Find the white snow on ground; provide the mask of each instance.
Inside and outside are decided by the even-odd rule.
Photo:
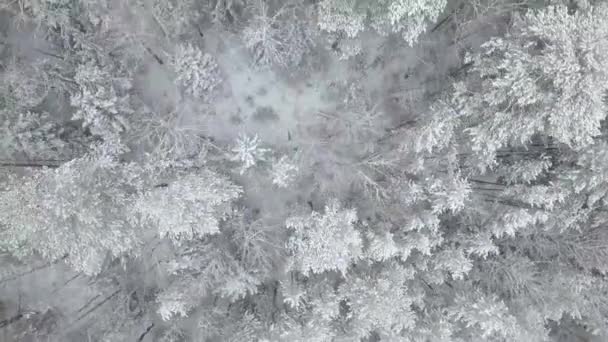
[[[232,141],[242,132],[250,135],[257,134],[263,143],[278,147],[284,145],[288,140],[289,134],[293,134],[297,131],[299,123],[318,112],[332,106],[331,100],[324,98],[325,88],[324,77],[321,71],[315,71],[311,73],[309,78],[300,80],[295,82],[279,77],[275,70],[267,69],[261,69],[253,66],[249,55],[235,37],[220,34],[214,47],[206,45],[206,50],[214,53],[226,78],[223,85],[225,93],[223,98],[216,101],[213,105],[216,116],[208,122],[208,133],[218,140]],[[231,46],[222,50],[217,45]]]

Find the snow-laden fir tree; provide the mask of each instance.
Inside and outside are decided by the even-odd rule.
[[[287,228],[293,231],[288,243],[288,248],[293,254],[293,269],[302,272],[303,274],[320,273],[333,270],[345,274],[350,265],[360,257],[362,241],[358,231],[354,227],[357,217],[356,211],[352,209],[343,209],[337,200],[333,200],[326,205],[324,213],[313,212],[308,216],[291,216],[286,223]]]
[[[202,51],[197,47],[191,44],[179,45],[175,53],[171,58],[171,65],[176,75],[175,82],[183,88],[186,94],[198,98],[209,98],[220,84],[222,79],[219,67],[214,57],[209,54]]]
[[[194,29],[195,22],[199,18],[200,13],[196,8],[196,2],[191,0],[173,1],[151,0],[153,1],[146,2],[142,1],[142,7],[149,5],[149,10],[156,24],[160,28],[161,32],[169,38],[173,39],[185,34]]]
[[[313,47],[313,33],[309,23],[305,22],[301,17],[306,18],[298,6],[287,4],[272,12],[264,0],[255,0],[252,9],[252,16],[242,33],[245,46],[249,49],[256,64],[262,66],[276,66],[286,70],[300,66],[304,58]]]
[[[218,235],[209,238],[205,241],[200,240],[187,242],[177,248],[172,259],[164,263],[167,273],[170,277],[171,283],[157,296],[158,312],[163,320],[169,320],[177,316],[186,317],[193,313],[202,305],[204,310],[213,309],[213,306],[209,307],[210,301],[214,299],[226,303],[236,302],[248,295],[254,295],[261,281],[249,270],[245,269],[239,261],[231,252],[226,243],[224,236]]]
[[[272,168],[270,172],[272,177],[272,183],[277,186],[281,188],[288,188],[294,181],[298,173],[298,167],[286,156],[282,156],[281,158],[274,160],[272,164]]]
[[[123,77],[117,77],[106,67],[101,67],[91,60],[78,66],[74,80],[78,86],[78,90],[71,95],[70,103],[75,109],[72,119],[81,121],[84,128],[90,129],[91,133],[106,140],[118,140],[121,133],[127,129],[129,117],[133,110],[130,105],[128,92],[132,86],[130,80]]]
[[[7,97],[5,101],[9,101],[12,105],[20,107],[31,108],[41,104],[49,93],[50,87],[50,81],[47,74],[42,69],[44,62],[40,62],[33,64],[27,64],[22,61],[14,60],[3,70],[2,81],[2,85],[0,85],[0,91]]]
[[[608,27],[603,19],[608,13],[607,5],[599,5],[587,11],[580,10],[571,14],[566,6],[552,6],[515,17],[515,22],[509,33],[503,38],[495,38],[484,44],[482,52],[471,57],[474,73],[480,78],[476,84],[467,85],[465,90],[458,91],[459,111],[474,123],[467,129],[472,138],[472,149],[482,156],[482,165],[492,165],[496,150],[509,145],[527,145],[535,134],[553,138],[557,142],[575,149],[591,144],[594,137],[600,134],[600,122],[605,118],[606,110],[604,99],[606,88],[606,68],[608,61],[606,52]]]
[[[4,109],[0,111],[0,121],[3,123],[0,126],[0,136],[2,137],[0,141],[0,153],[1,159],[8,163],[14,160],[14,163],[25,162],[32,160],[54,160],[61,159],[64,150],[67,150],[66,142],[61,139],[60,135],[62,131],[58,124],[51,119],[49,114],[45,112],[41,113],[37,113],[29,111],[12,111]]]
[[[66,163],[55,169],[48,169],[37,171],[23,179],[13,177],[0,194],[0,214],[2,218],[2,249],[14,255],[25,257],[38,254],[51,263],[63,259],[75,269],[86,274],[95,274],[100,272],[108,257],[116,258],[137,249],[139,242],[137,229],[128,222],[127,209],[138,183],[139,171],[135,165],[122,165],[109,156],[85,156]]]
[[[232,150],[231,160],[241,164],[240,171],[241,175],[261,161],[265,161],[267,152],[269,152],[269,149],[259,146],[261,142],[257,135],[249,136],[245,134],[241,134],[237,139],[234,147]]]
[[[354,275],[346,282],[341,285],[337,294],[344,300],[348,311],[345,324],[350,334],[351,339],[364,339],[374,333],[388,340],[399,338],[406,331],[414,327],[416,319],[416,315],[413,308],[418,299],[416,294],[411,292],[412,288],[407,287],[408,282],[414,274],[412,269],[405,268],[393,263],[386,263],[381,271],[371,271],[371,274]]]
[[[219,233],[219,222],[231,212],[231,202],[238,198],[242,191],[240,187],[233,184],[225,178],[210,171],[205,170],[200,172],[186,175],[172,182],[165,187],[159,187],[142,194],[135,202],[133,208],[133,214],[140,216],[143,225],[156,227],[159,236],[166,237],[175,242],[185,241],[203,237],[209,234]]]
[[[381,34],[399,33],[407,43],[411,45],[417,42],[420,35],[426,31],[428,25],[435,22],[443,11],[447,3],[447,0],[424,0],[420,1],[402,0],[359,1],[355,0],[324,0],[319,3],[318,25],[322,30],[334,33],[344,32],[347,38],[355,38],[362,32],[370,28]]]

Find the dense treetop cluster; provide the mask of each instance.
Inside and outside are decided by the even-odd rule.
[[[608,341],[608,129],[606,125],[608,77],[608,2],[595,0],[0,0],[0,341],[365,341],[445,342],[495,341]]]

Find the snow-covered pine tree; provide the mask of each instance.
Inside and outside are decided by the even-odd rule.
[[[191,44],[179,45],[171,60],[171,65],[176,74],[176,78],[175,82],[182,87],[187,95],[199,98],[210,98],[213,93],[222,81],[220,70],[215,58],[209,54],[202,51],[197,47]]]
[[[566,6],[558,5],[514,17],[514,23],[509,33],[503,38],[495,38],[484,44],[482,52],[470,57],[473,64],[472,71],[479,79],[475,82],[468,82],[466,90],[456,92],[460,103],[458,111],[467,116],[469,123],[468,131],[472,138],[472,149],[482,157],[480,169],[495,163],[495,154],[503,147],[528,145],[536,134],[546,138],[551,137],[557,143],[576,149],[589,145],[600,132],[600,122],[605,118],[606,112],[604,100],[607,76],[606,40],[608,29],[603,20],[608,12],[607,6],[599,5],[586,11],[580,10],[571,14]]]
[[[251,7],[252,17],[243,31],[242,36],[245,45],[251,53],[255,64],[263,67],[274,66],[290,71],[301,65],[305,56],[309,53],[313,46],[313,32],[310,24],[302,19],[308,19],[300,6],[287,3],[275,10],[271,11],[265,0],[255,0]]]
[[[291,216],[286,223],[287,228],[294,231],[288,242],[288,248],[293,254],[293,269],[307,275],[311,273],[321,273],[327,271],[335,271],[346,274],[350,265],[360,257],[362,240],[354,226],[357,219],[356,211],[352,209],[343,209],[337,200],[332,200],[325,208],[324,214],[313,212],[308,216]]]
[[[152,226],[156,228],[160,237],[165,237],[177,243],[203,237],[210,234],[215,234],[219,232],[219,222],[232,212],[231,203],[239,197],[242,191],[240,187],[233,184],[227,179],[211,171],[204,170],[199,172],[186,175],[162,187],[158,187],[141,194],[134,203],[133,214],[139,216],[144,226]]]
[[[128,92],[131,86],[130,80],[122,77],[115,77],[108,68],[101,67],[93,61],[89,61],[78,66],[74,80],[78,86],[78,90],[71,95],[70,102],[76,110],[73,115],[72,120],[81,120],[84,128],[88,128],[93,134],[107,140],[120,140],[120,134],[128,128],[128,117],[133,111],[129,102]]]
[[[398,0],[363,1],[353,0],[322,0],[319,4],[319,14],[318,24],[322,30],[332,33],[344,33],[347,38],[355,38],[362,32],[370,28],[381,34],[396,33],[400,34],[407,43],[411,45],[417,42],[420,35],[425,32],[429,24],[437,20],[447,4],[447,0],[424,0],[420,1]]]
[[[2,249],[16,256],[25,257],[37,254],[50,262],[64,260],[76,270],[91,275],[99,273],[109,257],[116,258],[131,253],[139,247],[138,231],[130,224],[126,210],[129,205],[131,196],[139,182],[139,168],[134,165],[122,165],[110,156],[94,156],[88,155],[66,163],[55,169],[45,169],[36,171],[24,178],[14,176],[0,194],[0,209],[2,220]]]

